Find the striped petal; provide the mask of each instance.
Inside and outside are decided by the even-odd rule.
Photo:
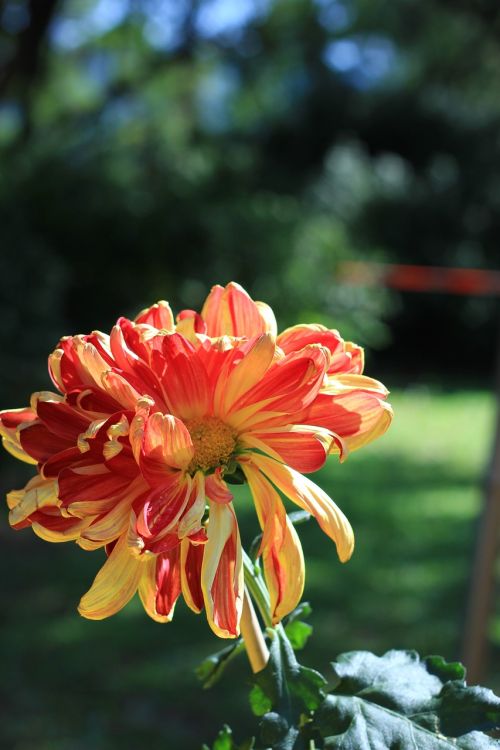
[[[354,549],[354,535],[348,520],[342,512],[326,493],[306,477],[293,469],[270,458],[257,454],[252,454],[251,462],[260,469],[277,488],[291,500],[314,516],[323,531],[335,542],[340,562],[346,562],[351,556]]]
[[[171,413],[183,419],[188,419],[202,416],[207,413],[211,399],[211,395],[206,371],[193,346],[181,335],[176,333],[165,336],[163,346],[163,353],[166,361],[165,394],[166,401]]]
[[[138,591],[140,598],[145,610],[150,617],[157,622],[162,623],[169,622],[171,618],[165,615],[159,614],[156,608],[157,586],[156,575],[157,559],[156,555],[150,555],[142,565],[142,573],[138,587]]]
[[[277,342],[286,354],[296,351],[310,344],[320,344],[328,348],[331,354],[328,372],[333,373],[341,372],[348,373],[362,373],[364,361],[362,348],[350,342],[345,342],[337,331],[318,324],[300,324],[287,329],[279,335]]]
[[[203,609],[204,603],[203,593],[201,585],[201,575],[205,545],[201,544],[193,544],[187,538],[181,542],[181,582],[183,597],[188,607],[197,614]]]
[[[36,413],[30,408],[19,409],[0,411],[0,434],[4,448],[17,459],[30,464],[36,464],[37,460],[24,450],[21,444],[19,429],[22,425],[33,423],[37,418]]]
[[[201,313],[207,325],[207,332],[209,336],[214,337],[226,335],[251,337],[265,332],[276,333],[276,322],[270,308],[254,302],[248,294],[239,284],[231,282],[224,288],[220,286],[214,286],[208,296]]]
[[[156,412],[149,417],[145,431],[143,448],[146,455],[150,458],[156,458],[161,462],[172,467],[186,469],[195,454],[190,434],[183,422],[172,415]]]
[[[236,518],[232,504],[210,503],[210,512],[208,528],[208,540],[205,546],[201,574],[201,582],[208,622],[215,634],[223,638],[231,638],[239,636],[239,626],[243,601],[243,570],[240,538]]]
[[[235,365],[229,358],[225,366],[221,368],[214,395],[214,406],[215,414],[223,418],[233,407],[240,397],[261,381],[272,363],[276,349],[274,337],[269,334],[265,333],[250,342],[249,348]]]
[[[155,605],[156,611],[170,621],[173,616],[176,602],[181,592],[180,569],[180,545],[178,544],[174,548],[164,553],[158,555],[156,559],[156,583],[157,589]]]
[[[149,307],[142,310],[135,319],[135,322],[141,324],[146,324],[158,329],[169,331],[174,330],[174,319],[169,303],[161,299],[159,302]]]
[[[127,604],[136,592],[142,575],[142,563],[134,556],[130,552],[127,546],[127,539],[125,533],[117,542],[110,555],[98,573],[90,589],[81,599],[78,608],[79,614],[88,619],[99,620],[115,614]]]
[[[265,577],[270,596],[270,601],[273,624],[277,623],[297,606],[302,596],[304,586],[305,570],[302,548],[297,534],[285,511],[283,504],[277,492],[261,473],[248,464],[242,464],[252,493],[263,534],[261,549]]]
[[[307,425],[291,425],[287,427],[269,428],[265,431],[252,431],[241,436],[239,441],[240,446],[259,450],[275,458],[302,473],[309,473],[319,470],[324,464],[334,441],[343,455],[344,451],[342,440],[331,432],[323,428]]]
[[[308,422],[333,431],[338,435],[350,451],[358,449],[371,442],[385,433],[392,421],[393,413],[391,406],[375,392],[353,390],[337,395],[330,395],[326,393],[320,393],[305,414],[301,415],[301,419]],[[334,443],[331,448],[331,452],[338,452],[338,447]]]

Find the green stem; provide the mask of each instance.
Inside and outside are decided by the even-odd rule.
[[[245,583],[250,593],[258,608],[265,626],[266,627],[273,627],[270,609],[270,603],[269,594],[257,563],[254,563],[243,549],[243,559]]]

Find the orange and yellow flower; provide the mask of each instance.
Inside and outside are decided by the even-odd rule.
[[[243,597],[242,551],[233,498],[226,481],[237,475],[247,480],[262,530],[261,557],[275,623],[292,610],[301,598],[304,581],[304,561],[298,536],[286,513],[281,494],[312,514],[335,544],[341,562],[350,559],[354,544],[351,525],[336,504],[304,474],[319,470],[330,453],[343,457],[382,434],[390,424],[392,412],[385,400],[387,392],[382,383],[362,375],[363,357],[360,347],[342,340],[338,332],[319,325],[296,325],[277,336],[275,317],[268,305],[253,301],[239,285],[214,286],[200,314],[186,309],[174,319],[168,303],[162,301],[141,312],[134,322],[121,317],[108,336],[100,332],[63,338],[49,358],[49,370],[57,391],[33,393],[29,408],[0,412],[0,429],[6,449],[21,460],[37,465],[37,473],[22,490],[9,492],[10,523],[16,530],[30,525],[38,536],[50,542],[74,541],[87,551],[104,547],[108,557],[79,606],[80,614],[93,620],[117,613],[137,591],[148,614],[160,623],[171,620],[179,594],[196,613],[205,608],[209,624],[219,637],[238,636]]]

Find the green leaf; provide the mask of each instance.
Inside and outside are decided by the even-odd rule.
[[[315,716],[315,724],[324,738],[324,750],[450,750],[460,748],[464,750],[499,750],[500,743],[481,734],[475,733],[467,735],[458,741],[441,736],[415,723],[409,718],[363,699],[350,696],[331,696],[327,697]]]
[[[423,660],[413,651],[390,651],[380,658],[368,652],[352,652],[340,655],[332,666],[338,681],[336,688],[325,700],[314,716],[314,729],[324,740],[324,748],[335,750],[443,750],[452,748],[466,750],[500,750],[500,743],[477,730],[487,731],[500,726],[500,699],[487,689],[479,687],[468,687],[463,679],[465,672],[462,666],[434,656]]]
[[[315,670],[304,667],[298,663],[291,644],[282,626],[268,630],[271,636],[269,661],[265,669],[255,676],[256,685],[252,690],[250,698],[253,711],[259,716],[265,710],[260,726],[262,739],[266,746],[278,750],[292,750],[295,746],[304,713],[316,709],[321,703],[324,697],[323,689],[326,684],[325,678]]]
[[[460,662],[448,662],[441,656],[432,655],[425,657],[424,661],[428,672],[436,676],[444,682],[448,680],[464,680],[466,675],[465,667]]]
[[[253,738],[240,745],[236,745],[233,738],[232,731],[229,726],[225,725],[219,733],[211,749],[212,750],[253,750],[255,742]],[[201,750],[210,750],[210,748],[205,744]]]
[[[462,750],[498,750],[500,746],[500,742],[480,732],[472,732],[458,739],[456,746]]]
[[[301,650],[306,644],[313,630],[312,626],[300,619],[310,616],[312,610],[308,602],[303,602],[294,610],[287,617],[284,625],[286,634],[291,644],[294,651]]]
[[[469,687],[462,681],[457,680],[446,683],[437,699],[433,702],[431,709],[438,717],[441,731],[446,735],[457,737],[473,730],[488,731],[500,726],[500,699],[489,689],[478,686]]]
[[[240,638],[231,643],[230,645],[220,651],[213,654],[205,658],[198,666],[195,671],[198,678],[205,689],[212,687],[221,677],[229,663],[240,653],[245,650],[244,641]]]
[[[285,718],[281,715],[275,712],[269,712],[264,716],[260,725],[262,743],[271,747],[275,750],[291,750],[294,746],[300,730],[294,726],[290,726]]]
[[[312,612],[312,609],[309,602],[301,602],[286,618],[286,622],[287,624],[299,619],[306,618],[310,616]]]
[[[429,700],[439,695],[443,684],[438,677],[429,673],[415,651],[399,651],[393,650],[380,657],[369,652],[361,651],[350,652],[340,655],[332,665],[335,675],[340,681],[335,693],[361,696],[366,699],[405,714],[416,713],[428,706]]]
[[[313,627],[307,623],[298,620],[287,624],[285,627],[285,631],[294,651],[303,649],[312,633]]]
[[[250,703],[253,713],[257,716],[263,716],[271,710],[272,706],[272,702],[258,685],[254,685],[251,690],[249,696]]]
[[[325,678],[317,671],[303,666],[298,663],[291,645],[282,627],[278,626],[272,633],[269,662],[264,670],[256,675],[256,680],[263,692],[269,699],[273,708],[288,719],[295,719],[305,710],[313,710],[319,706],[324,696],[323,689],[326,684]]]

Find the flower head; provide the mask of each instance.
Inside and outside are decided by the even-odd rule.
[[[49,358],[49,370],[57,392],[35,392],[29,408],[0,412],[0,429],[6,449],[38,470],[23,490],[9,492],[10,523],[16,530],[30,525],[38,536],[51,542],[74,541],[87,551],[104,547],[108,557],[79,606],[81,615],[96,620],[116,613],[138,592],[147,613],[158,622],[170,621],[180,593],[195,613],[205,608],[210,627],[221,637],[238,636],[243,594],[242,550],[233,499],[227,480],[238,474],[247,480],[262,530],[261,555],[275,623],[293,609],[301,598],[304,581],[304,561],[298,536],[286,513],[281,495],[311,513],[335,544],[341,562],[350,559],[354,544],[352,529],[338,506],[304,474],[318,470],[331,453],[341,458],[382,434],[390,424],[392,413],[385,400],[387,392],[382,384],[363,375],[362,350],[321,325],[296,325],[277,336],[275,317],[268,305],[253,301],[237,283],[213,287],[200,313],[184,309],[175,320],[167,303],[162,301],[141,312],[134,322],[121,317],[108,336],[100,332],[64,338]]]

